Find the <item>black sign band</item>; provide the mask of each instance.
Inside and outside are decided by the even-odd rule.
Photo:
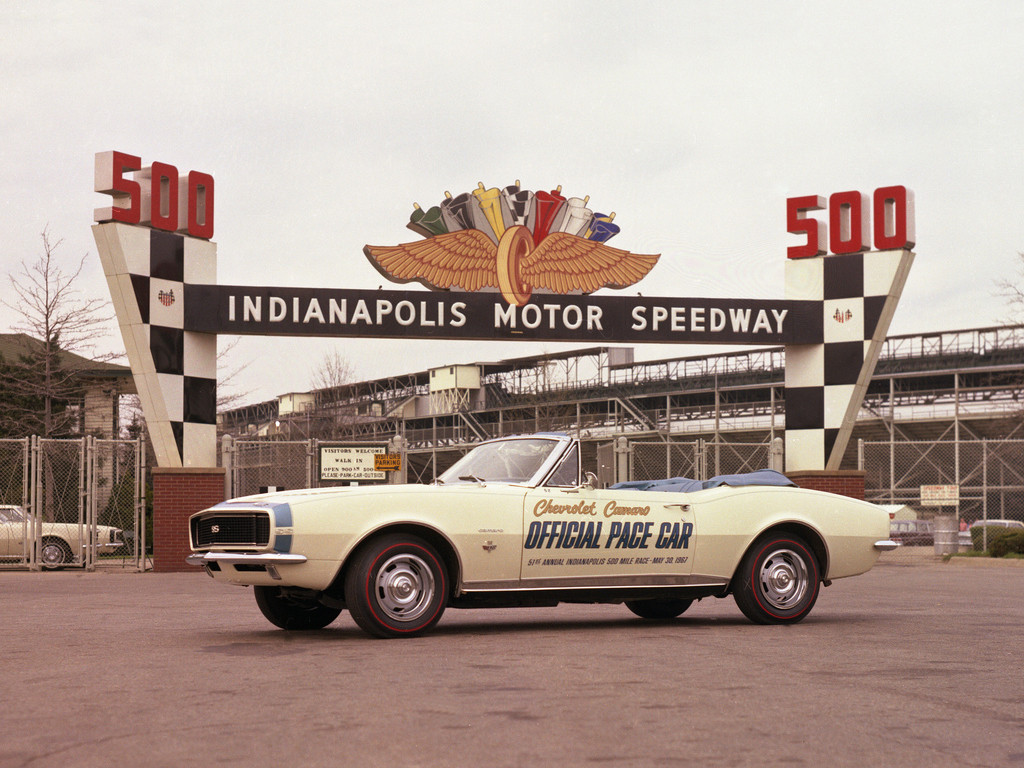
[[[822,303],[805,301],[536,294],[521,307],[511,306],[497,293],[480,293],[199,285],[185,285],[185,330],[240,335],[263,335],[488,340],[571,341],[594,343],[666,343],[772,345],[821,343],[823,331]]]

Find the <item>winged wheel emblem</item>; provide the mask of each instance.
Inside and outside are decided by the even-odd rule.
[[[596,214],[586,207],[589,198],[564,198],[557,190],[535,193],[520,189],[518,183],[501,189],[485,189],[482,183],[472,194],[448,195],[443,203],[426,211],[416,205],[408,226],[427,239],[395,246],[365,246],[364,254],[384,276],[397,282],[417,281],[433,289],[475,291],[498,289],[509,304],[523,306],[537,289],[561,294],[590,293],[603,287],[624,288],[641,280],[654,266],[660,255],[635,254],[605,244],[620,229],[613,223],[614,215]]]

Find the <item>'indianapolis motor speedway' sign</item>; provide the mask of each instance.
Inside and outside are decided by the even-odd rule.
[[[787,231],[804,239],[786,252],[786,297],[772,300],[594,295],[595,291],[633,286],[653,269],[661,255],[635,253],[607,245],[620,231],[614,216],[592,210],[588,198],[565,197],[560,188],[533,192],[516,184],[451,195],[426,210],[415,204],[407,226],[422,239],[391,246],[365,246],[364,255],[379,274],[396,283],[419,282],[433,291],[227,286],[217,285],[213,176],[195,170],[181,176],[173,165],[156,161],[144,168],[139,157],[115,151],[96,154],[95,191],[111,196],[111,206],[95,210],[94,233],[160,466],[216,466],[216,335],[237,334],[396,338],[765,345],[786,347],[786,469],[836,469],[914,257],[913,193],[901,186],[879,188],[871,198],[857,191],[787,199]],[[822,221],[808,214],[827,209]]]
[[[627,342],[759,344],[813,343],[822,334],[822,319],[815,301],[764,301],[709,299],[536,295],[522,306],[510,305],[497,293],[438,293],[423,299],[423,292],[323,289],[267,288],[192,285],[185,288],[186,305],[197,307],[186,315],[185,330],[210,333],[276,335],[377,336],[385,338],[421,338]]]

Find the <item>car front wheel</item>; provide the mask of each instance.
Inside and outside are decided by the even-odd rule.
[[[43,540],[39,553],[40,561],[43,567],[50,568],[57,568],[65,565],[71,562],[73,556],[69,545],[61,539],[51,538]]]
[[[254,593],[258,607],[266,618],[277,627],[288,630],[315,630],[324,628],[335,620],[342,610],[338,608],[334,608],[321,604],[311,595],[278,587],[254,586]]]
[[[442,560],[432,546],[415,536],[387,535],[372,540],[356,553],[346,576],[345,589],[346,606],[355,621],[364,631],[379,637],[408,637],[424,633],[438,622],[446,606],[448,590],[448,576]]]
[[[738,582],[733,589],[734,599],[745,616],[757,624],[782,624],[799,622],[809,613],[817,598],[820,584],[820,573],[817,559],[807,544],[798,537],[785,534],[771,534],[756,541],[744,557],[736,577]]]

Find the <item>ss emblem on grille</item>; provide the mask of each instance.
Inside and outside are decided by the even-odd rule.
[[[219,533],[220,531],[220,526],[218,525],[215,525],[211,526],[211,533]]]

